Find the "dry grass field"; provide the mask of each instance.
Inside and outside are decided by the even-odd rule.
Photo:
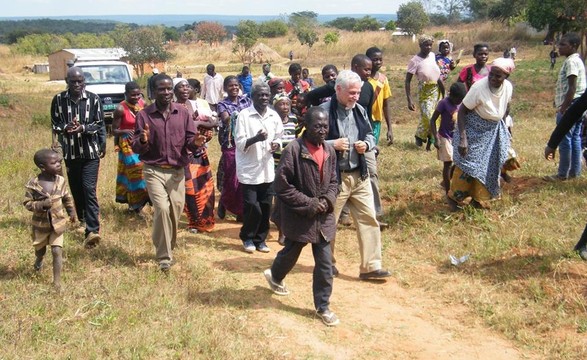
[[[389,229],[382,232],[384,265],[394,271],[392,279],[382,284],[358,281],[358,256],[354,228],[340,228],[337,249],[341,275],[335,280],[332,307],[342,321],[337,328],[327,328],[313,316],[311,290],[312,255],[305,250],[297,267],[286,280],[292,295],[278,298],[269,291],[262,275],[279,249],[274,230],[269,241],[272,253],[248,255],[241,251],[237,223],[232,220],[218,221],[216,230],[209,234],[189,234],[182,223],[176,264],[167,278],[158,271],[150,238],[150,223],[128,213],[124,207],[114,202],[116,158],[110,138],[108,153],[101,165],[98,194],[100,200],[103,242],[96,250],[84,250],[80,237],[72,232],[65,234],[64,292],[56,293],[51,286],[50,257],[40,273],[33,271],[34,252],[30,243],[29,214],[22,205],[25,181],[36,173],[32,158],[34,150],[50,145],[49,110],[51,97],[65,87],[62,83],[47,83],[47,76],[23,72],[22,66],[44,60],[14,56],[7,47],[0,47],[0,290],[0,359],[394,359],[585,359],[587,355],[587,265],[571,249],[585,227],[587,202],[585,177],[557,184],[542,182],[541,177],[556,172],[556,163],[543,160],[542,151],[554,124],[553,91],[560,62],[553,73],[549,71],[548,49],[530,37],[518,40],[519,34],[484,24],[458,29],[432,29],[429,33],[450,32],[457,49],[465,48],[464,63],[472,62],[470,51],[476,39],[489,41],[494,49],[516,42],[518,50],[517,68],[510,78],[515,87],[512,103],[514,146],[522,161],[522,169],[513,173],[514,182],[504,185],[502,198],[488,211],[469,209],[455,213],[449,212],[440,186],[442,165],[434,152],[427,152],[412,143],[418,114],[408,111],[403,88],[405,65],[418,46],[406,41],[391,41],[385,33],[356,34],[342,33],[338,45],[317,44],[310,52],[291,37],[263,40],[283,57],[274,61],[274,72],[286,77],[289,51],[318,79],[321,66],[331,62],[343,69],[352,56],[375,44],[383,48],[386,71],[393,87],[395,144],[381,147],[379,171]],[[177,45],[167,71],[181,70],[186,77],[202,78],[203,66],[212,61],[223,76],[238,72],[240,67],[227,44],[213,48]],[[450,266],[449,255],[470,255],[470,259],[459,266]],[[217,142],[211,141],[210,151],[214,167],[220,155]],[[257,63],[252,74],[261,73]]]

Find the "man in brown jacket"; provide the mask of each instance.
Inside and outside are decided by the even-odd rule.
[[[295,265],[302,250],[307,243],[311,243],[315,264],[313,275],[313,287],[314,303],[317,314],[326,325],[335,326],[340,322],[335,314],[329,310],[329,301],[332,291],[333,278],[332,273],[332,256],[330,242],[335,238],[336,224],[333,212],[338,190],[338,182],[336,172],[336,155],[334,149],[324,142],[329,126],[327,111],[317,106],[309,109],[305,116],[306,128],[303,137],[291,142],[283,151],[274,182],[274,187],[277,197],[273,219],[285,236],[285,246],[277,255],[270,269],[265,270],[264,274],[273,292],[278,295],[289,295],[283,280]]]

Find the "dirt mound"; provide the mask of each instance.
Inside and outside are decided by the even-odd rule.
[[[273,63],[282,61],[283,59],[277,52],[270,47],[263,43],[258,43],[250,50],[253,55],[253,63]]]

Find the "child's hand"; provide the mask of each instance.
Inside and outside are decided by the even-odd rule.
[[[544,150],[544,155],[546,160],[550,161],[554,160],[555,156],[556,149],[553,149],[548,146],[546,146]]]
[[[437,137],[435,135],[434,140],[434,147],[437,149],[441,148],[439,146],[439,142]]]

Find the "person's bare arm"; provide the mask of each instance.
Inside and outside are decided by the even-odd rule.
[[[559,109],[559,113],[564,114],[573,101],[576,90],[577,82],[577,77],[576,75],[572,75],[568,77],[567,78],[567,79],[569,87],[564,100]]]
[[[412,100],[411,91],[411,81],[413,76],[414,75],[408,72],[406,75],[404,87],[405,87],[405,91],[408,103],[408,108],[411,112],[416,110],[416,108]]]
[[[437,132],[436,121],[440,115],[440,113],[436,110],[435,110],[430,120],[430,128],[434,141],[434,145],[437,149],[439,148],[438,141],[438,136]]]
[[[460,136],[460,142],[458,148],[459,154],[464,157],[466,156],[468,149],[468,143],[466,131],[466,117],[468,113],[473,110],[468,109],[463,103],[461,105],[458,112],[457,119],[457,125]]]
[[[392,127],[392,118],[391,113],[392,115],[391,106],[391,97],[389,97],[384,100],[383,105],[383,113],[387,127],[387,133],[386,137],[388,144],[389,145],[393,144],[394,139]]]
[[[120,129],[123,113],[124,115],[124,110],[123,106],[119,105],[116,109],[113,114],[112,129],[112,133],[117,136],[120,136],[125,134],[129,134],[132,136],[134,132],[134,129]]]

